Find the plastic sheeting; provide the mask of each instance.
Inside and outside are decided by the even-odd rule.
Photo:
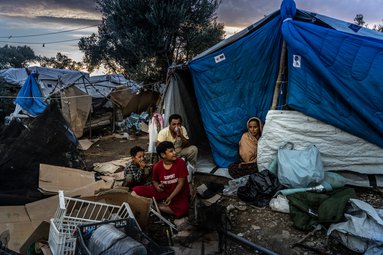
[[[327,235],[332,235],[338,237],[345,246],[354,251],[359,253],[363,253],[366,255],[383,254],[383,209],[376,209],[366,202],[356,199],[350,199],[352,207],[345,214],[346,221],[336,224],[332,224],[328,230]]]
[[[383,76],[382,68],[383,64],[383,35],[379,39],[365,36],[361,36],[319,26],[305,22],[290,20],[282,24],[282,32],[288,48],[288,71],[289,77],[287,97],[287,103],[290,107],[307,115],[323,121],[371,142],[383,148],[383,110],[382,106],[383,96],[383,88],[382,84]]]
[[[166,90],[163,97],[163,108],[159,111],[164,113],[163,121],[164,127],[168,126],[168,119],[170,115],[175,113],[181,115],[183,121],[182,124],[188,132],[191,144],[198,146],[207,142],[206,135],[202,125],[202,122],[199,109],[196,100],[193,89],[190,73],[181,71],[177,72],[171,73],[168,79]]]
[[[19,92],[17,98],[16,97],[16,102],[20,107],[26,111],[27,111],[30,116],[35,117],[43,112],[47,105],[47,103],[42,99],[44,99],[37,83],[35,79],[35,74],[31,74],[25,82],[25,83]]]
[[[258,144],[258,166],[260,171],[267,168],[277,154],[277,149],[288,141],[294,143],[296,149],[302,149],[311,144],[316,145],[320,152],[325,171],[350,171],[365,174],[383,174],[383,149],[363,139],[350,134],[340,129],[295,111],[269,111],[266,118],[262,136]]]
[[[82,137],[84,129],[86,125],[91,109],[92,100],[91,96],[82,91],[74,86],[72,86],[67,88],[61,92],[61,107],[62,113],[64,117],[70,125],[73,131],[77,138]]]
[[[75,70],[60,69],[41,67],[31,67],[27,68],[13,68],[0,70],[0,77],[4,79],[7,83],[19,86],[22,86],[28,78],[27,70],[32,73],[37,74],[36,78],[40,86],[43,95],[46,96],[52,93],[73,85],[77,87],[94,98],[103,98],[108,96],[114,88],[121,86],[125,87],[132,93],[138,93],[142,86],[131,80],[126,79],[122,74],[91,76],[87,73]]]
[[[238,143],[242,134],[246,129],[246,122],[250,117],[255,116],[264,119],[271,104],[278,72],[282,40],[282,34],[278,33],[281,21],[278,16],[257,30],[222,49],[193,61],[189,65],[193,80],[195,92],[205,130],[211,146],[213,159],[218,166],[227,167],[238,159]]]

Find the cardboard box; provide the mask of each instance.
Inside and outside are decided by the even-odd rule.
[[[48,241],[49,233],[50,223],[46,221],[44,221],[40,223],[40,224],[25,241],[20,248],[20,253],[23,254],[27,254],[27,252],[30,246],[36,242],[43,240]]]
[[[57,195],[48,198],[30,203],[25,206],[27,210],[29,216],[32,221],[40,222],[43,221],[49,221],[54,215],[58,207],[58,202],[59,200]],[[94,196],[97,191],[104,189],[110,189],[113,184],[112,182],[105,182],[102,180],[70,191],[64,192],[65,196],[74,197],[85,197]]]
[[[27,204],[24,206],[0,206],[0,233],[9,229],[10,235],[10,240],[8,244],[8,248],[17,252],[22,248],[24,250],[28,240],[32,240],[28,238],[35,238],[33,234],[40,236],[41,235],[46,232],[46,223],[41,223],[44,221],[49,221],[54,215],[58,207],[58,196],[54,196],[37,201]],[[113,183],[111,182],[98,181],[70,191],[65,192],[66,196],[76,197],[94,196],[98,190],[106,189],[110,189]],[[33,231],[36,229],[37,234]]]
[[[8,244],[8,248],[14,251],[18,252],[20,247],[33,231],[34,227],[32,223],[24,206],[2,206],[0,209],[0,233],[4,232],[4,231],[8,230],[10,235],[10,239]]]
[[[129,205],[138,223],[143,230],[147,229],[149,216],[150,208],[152,201],[150,198],[140,198],[132,196],[130,193],[123,192],[119,192],[116,189],[115,193],[106,194],[98,196],[90,197],[86,197],[82,199],[84,199],[97,202],[101,202],[119,206],[126,201]]]
[[[39,183],[39,188],[42,192],[51,193],[56,193],[60,190],[66,192],[71,191],[75,189],[81,188],[87,185],[95,183],[95,179],[94,172],[90,172],[77,169],[70,168],[50,165],[44,164],[40,164]]]

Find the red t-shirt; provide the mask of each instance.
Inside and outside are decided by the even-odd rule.
[[[161,160],[155,164],[153,170],[152,179],[158,181],[164,185],[164,191],[170,195],[176,187],[178,182],[178,178],[187,178],[188,173],[185,162],[181,158],[177,158],[173,164],[170,169],[166,170],[163,164],[163,160]],[[186,181],[178,195],[184,195],[189,196],[189,186]]]

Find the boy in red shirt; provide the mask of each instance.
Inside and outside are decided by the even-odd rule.
[[[186,166],[185,161],[177,157],[173,143],[165,141],[158,144],[157,149],[157,154],[163,159],[154,165],[152,177],[152,186],[137,186],[133,188],[132,195],[146,197],[150,198],[154,197],[159,202],[164,202],[159,204],[159,208],[162,212],[174,215],[179,218],[187,214],[189,207],[189,186],[187,183],[188,172]]]

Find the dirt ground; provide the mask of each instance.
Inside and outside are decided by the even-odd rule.
[[[303,238],[307,233],[294,228],[290,215],[272,211],[269,207],[261,208],[245,204],[235,197],[223,197],[217,202],[224,206],[235,207],[228,212],[231,227],[230,231],[243,238],[257,245],[272,251],[276,254],[294,255],[299,254],[309,255],[314,254],[354,254],[353,252],[345,248],[334,240],[332,238],[328,239],[324,230],[319,231],[308,237],[304,242],[307,246],[314,247],[314,249],[310,249],[299,246],[293,247],[293,244]],[[87,165],[88,170],[91,170],[93,163],[100,162],[105,162],[129,156],[129,152],[130,148],[137,145],[147,149],[148,143],[148,135],[130,136],[131,140],[118,138],[111,134],[109,134],[100,138],[89,150],[85,151],[83,157]],[[369,189],[356,189],[359,198],[368,202],[378,208],[383,208],[382,192]],[[226,254],[261,254],[263,253],[257,252],[240,242],[227,241]],[[220,177],[203,174],[196,174],[195,181],[197,186],[202,183],[215,182],[226,184],[228,179]]]

